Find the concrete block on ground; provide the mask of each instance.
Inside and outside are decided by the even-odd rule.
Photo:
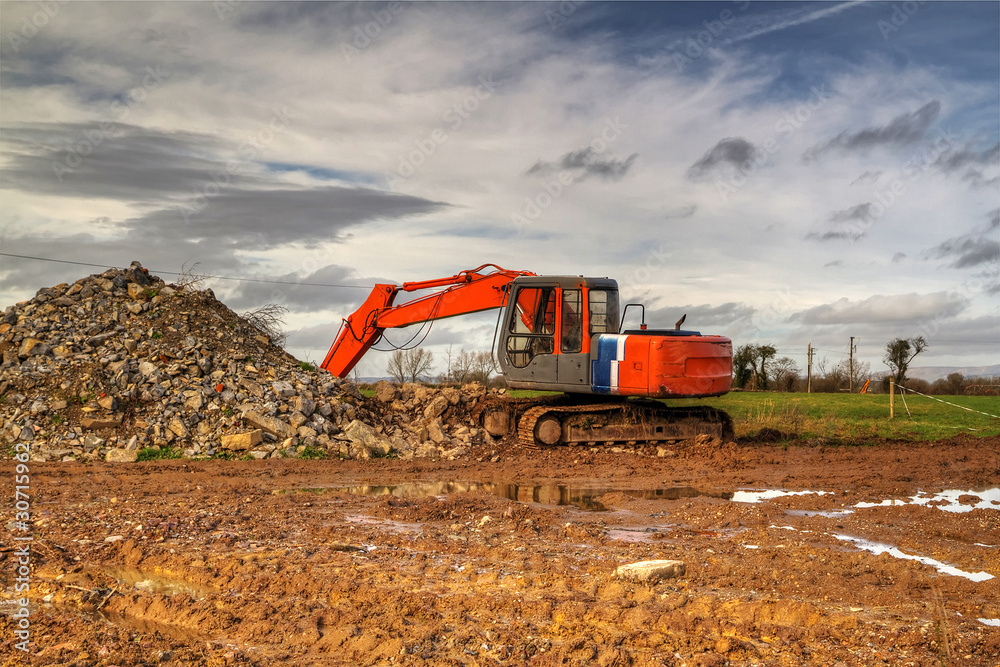
[[[686,566],[683,561],[675,560],[648,560],[620,566],[616,571],[616,576],[623,579],[646,583],[654,583],[662,579],[681,577],[685,574]]]

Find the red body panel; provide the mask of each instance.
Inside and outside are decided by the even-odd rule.
[[[600,335],[598,346],[600,351],[593,368],[593,390],[597,393],[608,393],[626,396],[645,396],[659,398],[703,397],[723,395],[731,389],[732,373],[732,345],[730,339],[720,336],[672,336],[636,334]]]

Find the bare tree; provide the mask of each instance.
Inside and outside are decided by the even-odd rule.
[[[913,358],[929,346],[922,336],[906,339],[897,338],[887,343],[885,356],[882,361],[888,366],[897,385],[902,385],[906,379],[906,373]]]
[[[472,360],[468,380],[478,382],[485,386],[488,386],[492,375],[495,369],[492,352],[488,351],[480,351],[471,354]]]
[[[201,274],[196,270],[201,262],[196,262],[189,268],[185,262],[179,275],[174,284],[183,289],[193,291],[200,290],[208,276]]]
[[[774,386],[783,391],[791,391],[799,377],[800,371],[795,361],[788,356],[772,360],[769,365],[769,372],[773,382]]]
[[[474,355],[468,352],[463,348],[457,356],[453,366],[453,370],[450,378],[454,383],[463,384],[469,381],[469,377],[473,369]]]
[[[853,369],[852,385],[857,391],[871,376],[871,368],[869,362],[861,362],[854,360]]]
[[[387,373],[399,382],[417,382],[421,376],[427,375],[433,362],[433,354],[429,351],[422,348],[412,348],[406,350],[398,349],[393,352],[387,366]]]
[[[267,337],[276,346],[283,347],[287,337],[282,328],[284,324],[283,315],[289,311],[286,307],[272,303],[244,313],[239,317],[246,323]]]

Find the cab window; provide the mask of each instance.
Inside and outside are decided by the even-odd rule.
[[[537,354],[550,354],[554,352],[556,300],[556,287],[522,287],[514,296],[515,306],[511,311],[511,318],[507,326],[510,334],[507,339],[506,352],[511,365],[518,368],[526,367]]]
[[[618,333],[619,326],[618,295],[617,290],[590,289],[589,294],[589,333]]]
[[[560,348],[563,353],[579,353],[582,349],[582,295],[581,290],[574,289],[572,290],[562,290],[562,295]]]

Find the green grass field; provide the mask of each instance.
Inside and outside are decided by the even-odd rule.
[[[733,419],[737,436],[754,436],[764,429],[772,429],[803,439],[825,438],[835,442],[860,443],[870,439],[893,439],[913,441],[937,440],[964,433],[979,437],[1000,434],[1000,419],[955,407],[960,406],[1000,416],[1000,398],[983,396],[941,396],[933,397],[956,405],[948,405],[924,396],[909,394],[905,397],[906,405],[898,394],[895,399],[895,419],[889,420],[889,396],[884,394],[861,394],[734,392],[718,398],[666,401],[671,406],[707,405],[726,411]],[[541,392],[511,391],[514,396],[536,395]]]

